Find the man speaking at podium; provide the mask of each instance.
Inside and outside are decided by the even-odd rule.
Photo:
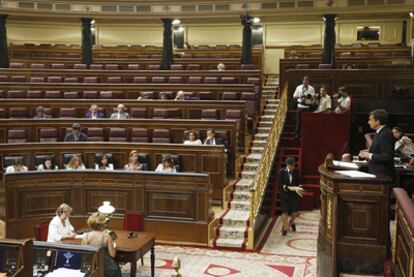
[[[391,177],[394,182],[395,178],[394,157],[394,148],[395,140],[393,136],[392,132],[390,128],[386,126],[388,116],[387,115],[386,111],[382,109],[372,111],[369,115],[368,123],[371,129],[374,129],[376,132],[370,149],[360,151],[359,156],[364,159],[368,160],[368,172],[377,175],[385,175]]]

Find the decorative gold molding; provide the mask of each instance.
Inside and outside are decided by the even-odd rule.
[[[327,212],[326,217],[327,235],[330,237],[332,237],[332,233],[333,217],[332,215],[333,211],[332,205],[332,201],[331,197],[328,196],[327,199]]]

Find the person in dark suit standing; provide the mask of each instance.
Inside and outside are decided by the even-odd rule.
[[[76,123],[72,125],[72,132],[68,133],[65,137],[64,140],[65,142],[82,141],[87,141],[88,138],[86,134],[82,132],[81,131],[81,125],[80,125]]]
[[[303,189],[300,184],[299,172],[296,168],[295,160],[293,157],[289,157],[285,160],[287,167],[279,169],[280,205],[282,212],[282,221],[283,223],[281,231],[284,237],[290,229],[294,232],[296,231],[295,218],[297,217],[298,203],[298,196],[302,197]],[[290,221],[287,220],[290,215]]]
[[[368,123],[371,129],[374,129],[376,132],[371,146],[368,150],[364,150],[360,151],[359,156],[364,159],[368,160],[368,172],[372,174],[379,175],[385,175],[390,177],[395,180],[394,152],[395,139],[391,130],[388,126],[386,126],[388,116],[386,111],[382,109],[372,111],[369,115]]]
[[[96,104],[92,104],[89,109],[89,112],[85,114],[85,118],[94,119],[99,119],[104,118],[104,114],[98,110],[98,106]]]

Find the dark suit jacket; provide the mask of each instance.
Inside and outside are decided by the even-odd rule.
[[[279,178],[280,194],[280,198],[283,200],[287,200],[292,197],[296,197],[297,193],[287,190],[287,192],[284,188],[284,186],[299,186],[300,182],[299,173],[297,169],[294,169],[292,173],[292,182],[290,182],[288,170],[286,167],[279,170]]]
[[[394,148],[395,140],[391,130],[385,125],[374,137],[371,147],[369,152],[372,153],[372,158],[368,162],[368,172],[373,174],[380,175],[387,175],[391,177],[391,178],[395,178],[394,157]]]
[[[97,112],[97,118],[104,118],[104,114],[101,112]],[[92,114],[93,113],[89,112],[85,114],[85,118],[92,118]]]
[[[225,151],[227,154],[230,150],[226,142],[223,137],[217,137],[216,135],[215,140],[215,145],[223,145],[225,149]],[[209,140],[206,144],[206,145],[210,145],[210,141]]]
[[[70,133],[66,135],[64,139],[65,143],[67,141],[71,142],[69,141],[76,141],[75,138],[75,136],[71,133]],[[86,134],[81,132],[79,135],[79,137],[78,141],[87,141],[88,138]]]

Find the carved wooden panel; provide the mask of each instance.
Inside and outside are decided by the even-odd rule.
[[[97,211],[99,207],[103,204],[103,201],[110,201],[112,206],[116,207],[115,214],[122,214],[128,210],[132,210],[132,190],[117,190],[113,189],[85,189],[86,199],[86,212],[93,212]]]
[[[190,193],[173,193],[163,192],[147,191],[146,196],[147,201],[147,205],[146,209],[147,211],[148,217],[164,217],[166,218],[171,217],[184,219],[191,220],[195,220],[195,203],[194,194]]]
[[[58,207],[63,203],[72,203],[72,200],[70,196],[70,189],[65,189],[59,188],[59,190],[47,189],[49,190],[27,190],[20,192],[17,196],[20,206],[19,213],[21,217],[26,217],[42,215],[53,215]]]

